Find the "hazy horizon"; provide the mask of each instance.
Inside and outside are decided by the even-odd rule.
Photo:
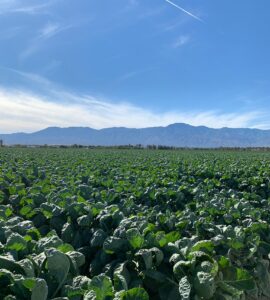
[[[82,128],[83,129],[91,129],[99,131],[102,130],[117,128],[134,129],[139,129],[158,128],[158,127],[165,128],[174,125],[179,124],[194,127],[205,127],[209,129],[244,129],[259,130],[266,131],[270,130],[270,129],[265,129],[245,127],[227,127],[227,126],[216,128],[211,127],[203,125],[193,125],[186,123],[172,123],[172,124],[156,126],[142,127],[135,127],[117,126],[98,128],[96,128],[88,126],[68,126],[64,127],[60,126],[50,126],[37,130],[31,131],[25,132],[27,131],[17,131],[6,133],[0,132],[0,135],[4,135],[15,134],[25,133],[30,134],[50,129],[70,129],[74,128],[78,129]]]

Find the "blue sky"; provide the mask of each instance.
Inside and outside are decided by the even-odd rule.
[[[87,126],[98,128],[115,126],[142,127],[160,125],[164,126],[176,122],[182,122],[213,127],[253,127],[270,129],[270,35],[269,0],[223,0],[219,1],[209,0],[61,0],[44,1],[29,0],[0,0],[0,132],[33,131],[49,126]]]

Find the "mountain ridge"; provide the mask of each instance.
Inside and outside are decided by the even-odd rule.
[[[228,147],[270,147],[270,130],[265,130],[253,128],[232,128],[224,127],[217,129],[204,126],[194,126],[183,123],[175,123],[167,126],[163,126],[140,128],[114,127],[99,129],[95,129],[88,127],[78,127],[74,126],[70,127],[50,127],[31,133],[23,133],[23,132],[7,134],[0,134],[0,139],[2,139],[6,145],[13,145],[17,144],[28,145],[70,145],[74,144],[100,146],[116,146],[129,144],[134,145],[139,144],[144,145],[157,145],[181,147],[196,147],[205,148]]]

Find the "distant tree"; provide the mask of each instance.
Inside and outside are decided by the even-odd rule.
[[[3,141],[4,140],[0,139],[0,147],[3,147]]]
[[[152,150],[156,150],[157,148],[157,146],[153,144],[154,145],[147,145],[147,149]]]

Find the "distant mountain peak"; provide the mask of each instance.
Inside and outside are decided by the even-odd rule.
[[[165,126],[142,128],[137,128],[116,127],[100,129],[95,129],[88,127],[49,127],[33,133],[28,133],[0,134],[0,138],[8,145],[20,144],[29,145],[41,145],[45,144],[52,145],[70,145],[74,144],[102,146],[125,145],[130,144],[134,145],[138,144],[145,145],[159,145],[181,147],[198,147],[202,148],[225,147],[270,147],[270,130],[265,130],[242,128],[229,128],[225,127],[220,129],[215,129],[204,126],[194,126],[184,123],[176,123]]]

